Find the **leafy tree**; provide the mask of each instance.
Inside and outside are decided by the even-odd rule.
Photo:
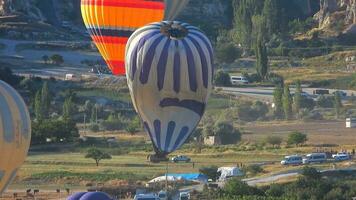
[[[277,136],[269,136],[266,138],[266,142],[269,144],[273,145],[273,147],[278,146],[280,146],[283,140],[281,137]]]
[[[39,92],[38,90],[35,96],[35,104],[34,102],[35,112],[36,120],[38,121],[42,121],[44,118],[44,111],[42,103],[42,97],[40,89]]]
[[[112,159],[111,155],[107,153],[103,152],[96,148],[93,148],[89,149],[85,157],[85,158],[89,158],[95,160],[96,164],[96,166],[99,166],[100,161],[104,159]]]
[[[321,95],[317,98],[316,102],[317,106],[321,108],[332,108],[334,104],[334,99],[332,97],[324,96],[326,95]]]
[[[202,174],[206,175],[208,178],[209,179],[213,179],[211,180],[215,181],[220,177],[221,173],[218,172],[218,167],[216,166],[212,166],[208,167],[203,167],[199,169],[199,172]]]
[[[312,167],[305,166],[303,169],[301,174],[307,179],[310,180],[319,180],[321,177],[321,173],[316,169]]]
[[[218,70],[215,75],[214,80],[215,84],[218,86],[231,86],[231,80],[230,75],[226,72],[225,72],[222,70]]]
[[[50,59],[48,55],[44,55],[43,57],[42,55],[42,59],[45,64],[47,64]]]
[[[64,63],[64,60],[62,56],[58,54],[55,54],[51,56],[50,59],[51,60],[53,64],[60,65]]]
[[[75,112],[75,103],[74,105],[73,101],[71,97],[67,98],[66,98],[63,105],[63,115],[62,115],[64,120],[69,121],[71,120]]]
[[[92,124],[97,123],[97,108],[94,106],[92,106],[91,111],[91,116],[90,120]]]
[[[225,122],[218,122],[214,129],[214,132],[216,136],[220,137],[221,141],[223,145],[234,144],[235,144],[241,140],[241,135],[240,131],[234,128],[232,124],[233,123]]]
[[[301,82],[299,81],[297,81],[296,86],[296,92],[295,92],[293,104],[294,104],[294,109],[296,113],[299,113],[299,111],[302,105],[302,91]]]
[[[249,186],[248,184],[236,178],[232,178],[234,179],[231,179],[227,182],[222,190],[223,190],[224,194],[232,196],[240,196],[238,197],[245,196],[259,195],[263,196],[264,194],[265,193],[257,188]]]
[[[138,129],[140,128],[140,119],[137,117],[136,117],[132,120],[131,121],[126,128],[126,131],[132,135],[134,135],[137,131],[138,133]]]
[[[337,91],[334,95],[334,100],[333,104],[334,102],[335,113],[335,117],[338,119],[340,116],[341,110],[343,106],[340,95]]]
[[[298,146],[303,144],[308,140],[307,135],[299,132],[294,132],[288,135],[287,143],[290,145],[294,144],[294,145]]]
[[[221,63],[228,63],[226,64],[232,63],[237,59],[241,57],[241,53],[239,49],[234,44],[230,43],[222,43],[224,44],[219,44],[216,49],[216,56],[217,60]]]
[[[277,3],[277,0],[265,0],[264,3],[263,14],[263,18],[266,20],[265,25],[268,35],[271,36],[274,34],[278,34],[279,30],[279,26],[280,20],[279,11]]]
[[[255,175],[259,173],[262,173],[264,170],[263,169],[260,165],[254,164],[252,165],[250,165],[245,168],[245,171],[251,173],[249,174]]]
[[[15,87],[20,83],[22,79],[21,77],[14,74],[13,75],[13,71],[8,67],[0,67],[0,80],[1,80],[5,82],[14,87]]]
[[[282,89],[281,85],[277,85],[274,90],[273,94],[274,102],[274,114],[276,117],[280,119],[283,118],[284,114],[283,107],[283,87]]]
[[[43,112],[44,117],[48,117],[50,113],[51,97],[48,86],[48,82],[47,81],[45,82],[44,83],[42,87],[41,94],[41,101]]]
[[[287,85],[285,85],[283,95],[283,107],[285,119],[287,120],[291,119],[292,115],[292,98],[290,92],[289,86]]]
[[[252,104],[250,103],[252,102],[244,102],[240,103],[237,107],[237,116],[240,120],[245,121],[256,121],[256,120],[265,118],[266,114],[270,111],[269,110],[268,106],[264,103],[260,101],[257,101]]]

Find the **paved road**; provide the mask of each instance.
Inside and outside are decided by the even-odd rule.
[[[223,92],[235,95],[242,95],[259,99],[264,101],[271,102],[273,101],[273,93],[274,87],[248,87],[250,88],[245,87],[241,88],[242,87],[220,87],[223,91]],[[303,88],[303,91],[307,93],[313,98],[317,98],[317,95],[313,95],[313,91],[319,88]],[[349,97],[353,92],[356,96],[356,91],[350,90],[341,90],[345,92],[346,92]],[[334,89],[329,89],[329,90],[331,94],[337,90]],[[291,92],[293,93],[295,92],[295,88],[291,88]]]

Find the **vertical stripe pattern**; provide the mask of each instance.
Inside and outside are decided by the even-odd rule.
[[[134,32],[130,38],[126,48],[126,70],[131,97],[135,108],[144,122],[146,130],[150,136],[154,145],[159,152],[157,153],[170,153],[180,148],[189,137],[196,127],[204,114],[209,94],[212,87],[213,67],[213,51],[212,46],[208,38],[198,29],[188,24],[176,21],[172,22],[166,22],[154,23],[141,28]],[[166,26],[177,27],[182,27],[182,30],[186,30],[185,34],[181,37],[176,38],[164,32]],[[174,34],[174,28],[170,34]]]
[[[183,8],[189,0],[109,0],[81,0],[81,7],[82,17],[88,31],[97,47],[113,74],[118,75],[125,75],[125,70],[124,61],[125,47],[128,39],[135,30],[147,24],[157,21],[161,21],[165,15],[170,19],[173,19]]]
[[[28,110],[23,100],[19,94],[11,87],[4,82],[0,81],[0,195],[11,182],[15,176],[18,169],[25,159],[30,144],[31,134],[31,124],[29,115]]]

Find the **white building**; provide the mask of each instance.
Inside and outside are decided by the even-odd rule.
[[[347,118],[346,121],[346,128],[356,128],[356,118]]]

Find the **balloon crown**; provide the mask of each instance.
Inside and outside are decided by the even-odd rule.
[[[168,23],[162,26],[161,29],[161,33],[172,39],[178,39],[176,40],[182,39],[188,35],[188,31],[185,27],[180,24],[173,22],[168,22]]]

